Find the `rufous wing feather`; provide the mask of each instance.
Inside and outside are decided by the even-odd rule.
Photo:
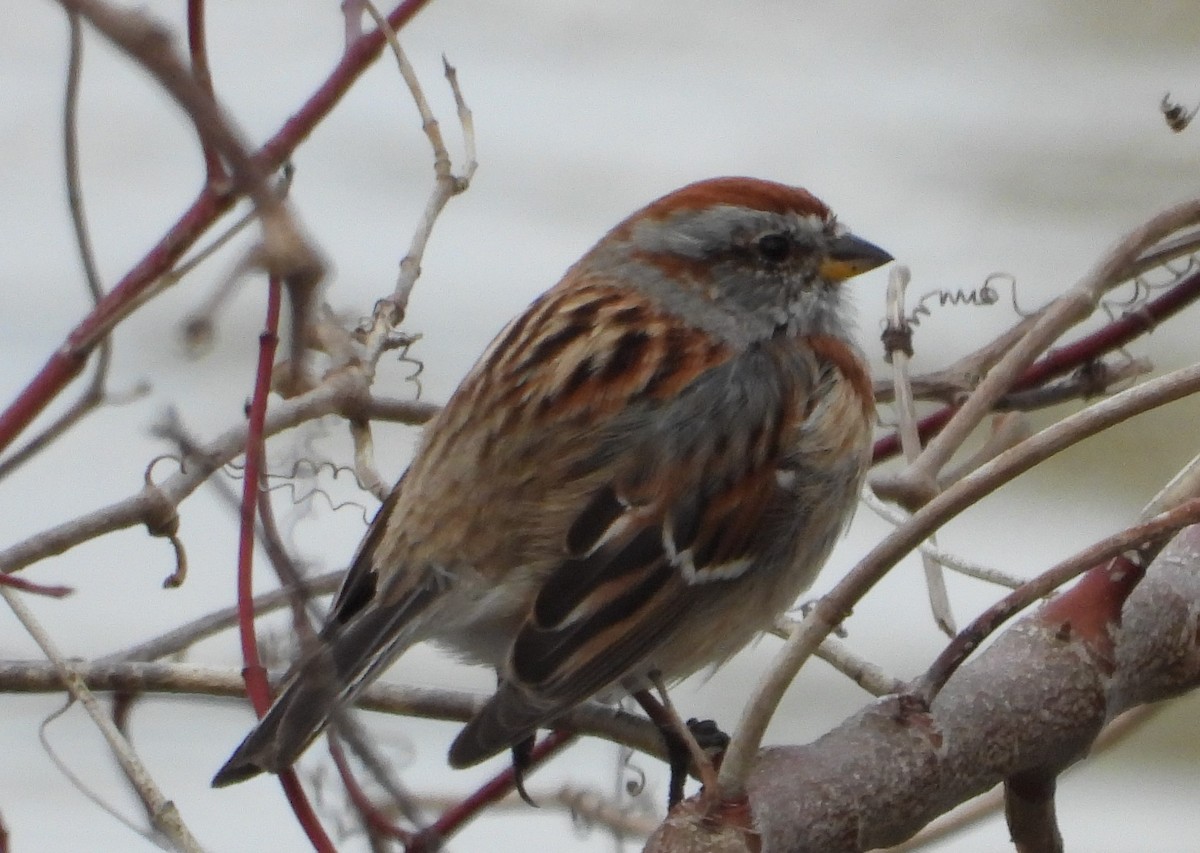
[[[729,587],[754,568],[757,554],[769,541],[782,490],[775,476],[789,449],[784,437],[790,419],[802,417],[806,405],[790,396],[761,400],[756,407],[733,397],[724,410],[706,412],[705,430],[693,432],[689,443],[673,447],[651,441],[628,446],[625,459],[613,466],[623,474],[588,497],[564,538],[568,558],[546,578],[512,647],[508,667],[496,694],[457,737],[449,752],[452,766],[468,766],[501,751],[580,702],[631,675],[644,675],[661,646],[672,642],[682,623],[724,596],[738,594]],[[756,443],[732,453],[721,447],[723,420],[749,419]],[[754,357],[745,365],[726,365],[701,379],[731,387],[728,371],[763,367]],[[662,454],[679,454],[690,462],[682,467]],[[680,417],[693,417],[685,407]]]

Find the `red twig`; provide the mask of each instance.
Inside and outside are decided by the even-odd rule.
[[[248,695],[258,717],[263,717],[271,703],[270,687],[259,656],[254,624],[252,573],[255,521],[260,494],[259,487],[264,455],[263,427],[271,384],[271,376],[278,340],[278,329],[283,287],[278,278],[272,276],[269,282],[267,312],[264,331],[260,336],[260,345],[254,392],[249,412],[240,518],[237,579],[238,625],[243,657],[243,675]],[[294,772],[288,769],[279,774],[281,784],[294,813],[316,850],[333,853],[335,849],[311,807]]]
[[[205,16],[205,0],[187,0],[187,33],[192,72],[199,86],[211,96],[214,94],[211,73],[207,55]],[[228,177],[217,152],[209,142],[202,137],[201,141],[207,177],[209,184],[220,182]]]
[[[279,780],[289,804],[317,853],[337,853],[336,848],[323,829],[317,816],[307,798],[294,771],[290,769],[279,773]]]
[[[1066,374],[1104,354],[1124,346],[1143,334],[1152,332],[1156,326],[1189,305],[1200,296],[1200,272],[1172,286],[1160,296],[1135,309],[1093,333],[1059,349],[1053,350],[1032,365],[1011,390],[1018,391],[1036,387],[1050,380]]]
[[[407,853],[422,853],[439,849],[442,843],[490,805],[516,789],[516,770],[511,766],[495,776],[462,802],[445,812],[436,822],[413,837],[407,848]],[[535,746],[528,759],[527,770],[539,765],[562,749],[575,738],[575,733],[564,730],[554,730]]]
[[[263,430],[275,353],[277,346],[282,287],[278,279],[272,276],[269,282],[267,313],[264,330],[260,337],[260,348],[253,395],[249,411],[240,517],[237,580],[237,597],[239,616],[239,632],[243,661],[243,673],[248,695],[258,717],[262,717],[272,702],[265,670],[261,665],[255,632],[252,581],[252,570],[255,526],[263,459]]]
[[[1196,273],[1175,284],[1160,296],[1093,333],[1061,348],[1051,351],[1033,364],[1010,390],[1019,391],[1031,389],[1057,378],[1129,343],[1200,298],[1200,273]],[[921,419],[917,424],[922,443],[942,429],[957,410],[955,406],[946,406]],[[899,433],[894,433],[877,440],[873,450],[873,463],[879,463],[900,453]]]
[[[411,834],[393,823],[379,810],[359,784],[350,767],[340,742],[334,733],[330,733],[327,737],[329,751],[352,804],[371,830],[387,837],[396,839],[407,845],[411,839]]]
[[[63,585],[42,585],[16,575],[0,573],[0,585],[5,585],[24,592],[54,598],[61,598],[73,593],[74,588]]]
[[[81,372],[93,347],[109,331],[110,321],[117,317],[180,258],[240,197],[242,188],[230,189],[208,185],[156,245],[128,272],[84,319],[77,325],[8,408],[0,416],[0,452],[7,448],[54,398]],[[274,172],[332,109],[379,54],[386,41],[381,33],[374,31],[362,37],[346,51],[327,79],[252,159],[256,167],[264,173]],[[387,18],[393,29],[399,30],[430,0],[405,0]]]

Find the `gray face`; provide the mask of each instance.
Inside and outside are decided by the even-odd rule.
[[[652,294],[668,300],[682,301],[663,286],[662,277],[673,277],[687,284],[686,293],[705,305],[680,305],[681,313],[691,321],[727,335],[720,327],[729,324],[739,329],[734,338],[758,339],[782,332],[794,335],[837,332],[845,326],[844,307],[839,283],[821,277],[820,266],[828,259],[833,242],[847,232],[832,219],[812,214],[768,212],[727,204],[701,210],[682,210],[660,220],[644,221],[632,230],[629,253],[648,267],[637,276]]]

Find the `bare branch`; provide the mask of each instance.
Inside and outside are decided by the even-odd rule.
[[[1063,849],[1063,840],[1057,825],[1054,797],[1057,775],[1033,770],[1014,775],[1005,780],[1005,812],[1011,836],[1017,853],[1060,853]]]
[[[890,676],[880,667],[864,659],[852,652],[846,644],[832,637],[826,637],[818,648],[814,655],[846,676],[873,696],[879,696],[900,692],[906,687],[904,682]],[[786,640],[798,624],[795,620],[782,617],[777,620],[771,631],[773,635]]]
[[[79,162],[77,119],[79,87],[83,57],[82,30],[78,14],[69,11],[70,47],[63,115],[64,170],[66,178],[68,202],[73,229],[86,283],[93,305],[98,305],[105,293],[96,262],[84,209]],[[0,462],[0,480],[32,458],[105,401],[105,387],[112,356],[111,335],[104,335],[98,342],[94,371],[87,387],[68,409],[59,415],[37,435]]]
[[[157,484],[149,484],[138,494],[35,535],[0,552],[0,572],[10,573],[43,559],[60,554],[80,543],[107,533],[143,524],[153,530],[160,530],[176,517],[176,507],[214,472],[241,454],[244,448],[247,426],[239,423],[205,446],[200,456],[190,462],[188,466]],[[268,413],[264,430],[266,435],[274,435],[311,420],[335,413],[351,419],[373,415],[376,405],[366,390],[365,377],[358,371],[344,370],[330,375],[318,388],[292,399],[276,401]],[[379,403],[379,411],[399,420],[416,423],[425,421],[438,408],[430,404],[390,400]]]
[[[411,291],[420,273],[420,264],[437,218],[451,198],[467,190],[477,167],[473,123],[458,86],[457,77],[452,68],[446,64],[446,74],[454,94],[469,159],[460,175],[453,175],[450,158],[441,135],[439,124],[429,108],[419,81],[399,42],[393,27],[370,2],[363,2],[364,7],[386,38],[422,120],[422,128],[429,140],[434,156],[435,185],[428,200],[423,214],[412,236],[408,252],[401,261],[399,274],[393,293],[376,304],[374,323],[366,337],[368,348],[376,357],[386,344],[391,332],[403,319]]]
[[[927,540],[918,546],[921,553],[929,556],[941,565],[965,576],[1013,589],[1021,586],[1025,581],[994,568],[980,565],[932,544]],[[898,526],[908,523],[911,519],[912,515],[885,503],[876,497],[869,487],[863,489],[862,501],[870,510],[891,523]]]
[[[1145,334],[1195,301],[1200,295],[1200,272],[1192,272],[1170,286],[1164,293],[1093,333],[1052,351],[1034,363],[996,404],[997,409],[1004,408],[1013,393],[1034,389],[1051,379],[1076,371]],[[985,373],[1032,325],[1039,313],[1026,318],[979,350],[946,369],[914,380],[915,393],[922,398],[944,399],[956,405],[963,395],[974,388]],[[956,409],[952,405],[922,418],[919,425],[921,436],[932,435],[945,426]],[[873,458],[878,462],[899,451],[899,441],[893,434],[876,441]],[[888,386],[877,386],[876,393],[881,402],[892,398]]]
[[[1200,650],[1195,629],[1197,603],[1200,599],[1200,529],[1191,526],[1179,534],[1124,603],[1119,629],[1113,621],[1104,629],[1116,644],[1114,654],[1095,654],[1090,643],[1039,612],[1022,619],[954,675],[929,711],[905,706],[899,697],[885,697],[861,711],[811,745],[768,748],[761,753],[748,788],[763,848],[832,853],[873,849],[900,843],[938,814],[1020,772],[1040,767],[1065,767],[1088,751],[1104,722],[1132,708],[1195,688],[1200,682]],[[1058,598],[1076,595],[1074,588]]]
[[[239,669],[231,667],[212,667],[181,663],[151,662],[100,662],[74,661],[75,674],[93,691],[126,691],[146,694],[199,695],[230,698],[244,698],[244,686]],[[484,697],[458,691],[424,688],[375,682],[356,699],[356,706],[364,710],[435,720],[466,722],[483,705]],[[597,703],[586,703],[562,717],[562,724],[580,735],[597,736],[659,758],[664,758],[659,731],[642,716]],[[20,661],[0,660],[0,693],[54,693],[62,690],[61,677],[53,665],[42,661]]]
[[[1065,331],[1091,314],[1103,293],[1123,280],[1125,273],[1142,252],[1179,229],[1196,224],[1200,217],[1200,200],[1192,200],[1165,210],[1127,235],[1078,283],[1050,306],[1025,334],[989,372],[947,425],[925,448],[920,458],[897,476],[894,490],[929,496],[936,492],[936,477],[965,439],[1038,356]]]
[[[81,703],[108,743],[123,771],[140,797],[155,828],[169,837],[178,849],[192,853],[202,853],[202,848],[187,828],[173,803],[163,795],[129,743],[104,712],[84,681],[57,648],[55,644],[20,598],[20,594],[1,584],[0,593],[27,631],[52,663],[57,677],[75,699]]]
[[[887,305],[887,323],[883,336],[886,348],[886,359],[891,363],[895,396],[894,408],[898,416],[900,437],[905,459],[911,463],[921,454],[921,446],[914,401],[908,376],[909,360],[912,353],[912,330],[905,317],[905,292],[910,279],[910,271],[906,266],[897,265],[892,268],[889,278]],[[936,624],[943,632],[952,637],[957,631],[941,567],[925,553],[920,552],[931,611]],[[929,544],[936,548],[936,539],[930,536]],[[907,503],[904,507],[910,511],[918,507]],[[901,345],[892,345],[890,341],[902,341]]]
[[[925,848],[933,842],[949,838],[973,827],[983,820],[997,813],[1004,805],[1003,789],[994,788],[986,793],[968,802],[930,824],[906,842],[887,849],[887,853],[914,853]],[[1092,758],[1098,757],[1126,740],[1133,734],[1140,731],[1167,707],[1166,702],[1135,707],[1123,713],[1105,727],[1089,752]],[[1072,772],[1081,765],[1073,765],[1067,772]]]
[[[90,347],[111,325],[113,315],[120,314],[178,260],[238,198],[238,193],[209,185],[165,232],[162,238],[111,290],[94,310],[77,325],[10,405],[0,415],[0,451],[8,447],[83,368]],[[354,44],[326,79],[254,157],[264,174],[275,170],[326,115],[377,56],[385,42],[381,34],[368,34]],[[394,30],[407,23],[429,0],[404,0],[387,17]]]

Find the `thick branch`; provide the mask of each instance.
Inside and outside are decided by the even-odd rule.
[[[857,851],[898,844],[939,814],[1015,775],[1050,767],[1061,769],[1085,754],[1103,724],[1132,707],[1169,698],[1200,686],[1200,526],[1182,531],[1151,566],[1144,581],[1127,598],[1119,625],[1108,626],[1116,657],[1092,654],[1093,643],[1060,622],[1046,622],[1041,611],[1021,620],[951,679],[928,713],[915,712],[894,695],[878,700],[811,745],[763,750],[750,780],[751,804],[766,851]],[[1056,607],[1077,593],[1074,589],[1055,600]]]

